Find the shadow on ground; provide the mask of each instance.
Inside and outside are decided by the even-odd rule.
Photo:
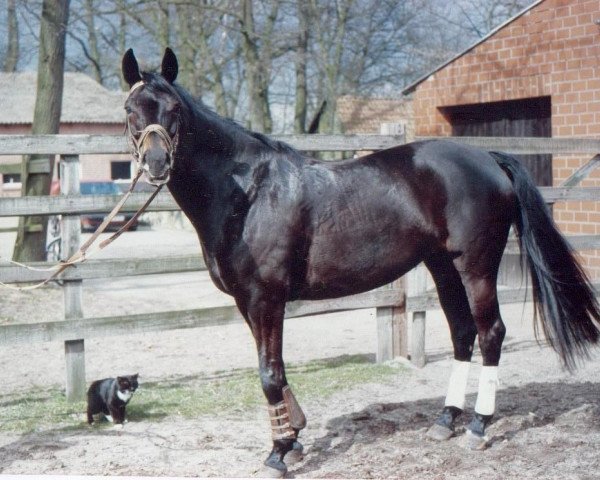
[[[358,445],[370,445],[377,449],[388,440],[397,444],[399,438],[413,437],[413,441],[428,444],[433,448],[438,444],[426,439],[425,432],[434,421],[443,404],[443,397],[410,402],[378,404],[372,404],[363,410],[331,419],[327,424],[327,434],[315,440],[303,463],[293,471],[293,476],[300,475],[304,476],[320,469],[324,464],[335,462],[336,457],[348,455]],[[597,402],[600,397],[600,384],[584,382],[582,383],[531,383],[521,387],[511,387],[499,390],[497,398],[497,412],[493,422],[489,429],[491,436],[489,444],[492,449],[497,442],[509,441],[518,434],[529,429],[554,423],[560,417],[561,428],[580,428],[576,421],[570,422],[568,414],[574,412],[582,417],[578,422],[586,424],[588,428],[600,431],[600,407]],[[472,411],[466,411],[457,422],[457,435],[463,433],[472,415]],[[500,423],[508,417],[517,420],[510,422],[504,422],[502,427],[494,434],[494,422]],[[472,394],[467,401],[467,405],[473,405],[476,399]]]

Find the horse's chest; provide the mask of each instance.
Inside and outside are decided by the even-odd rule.
[[[234,289],[236,282],[232,277],[230,265],[228,263],[221,261],[216,257],[212,256],[205,256],[205,262],[211,279],[217,288],[227,294],[233,295]]]
[[[249,275],[251,268],[247,266],[249,262],[246,255],[241,256],[235,254],[236,247],[227,249],[225,253],[205,259],[206,265],[213,283],[222,291],[233,296],[239,293],[240,289],[244,289],[244,285],[251,275]]]

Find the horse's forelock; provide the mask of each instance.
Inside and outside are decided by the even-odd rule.
[[[160,91],[171,94],[177,94],[175,88],[163,78],[160,74],[152,72],[141,72],[142,79],[145,84],[151,88]]]

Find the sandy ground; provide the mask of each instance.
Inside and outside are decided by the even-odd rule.
[[[360,385],[326,399],[305,398],[300,390],[295,392],[310,421],[300,436],[306,450],[305,460],[289,468],[289,478],[379,478],[468,479],[544,478],[578,479],[597,478],[600,465],[600,419],[598,371],[600,359],[597,355],[573,374],[563,371],[551,350],[534,342],[531,325],[531,306],[513,305],[502,307],[508,330],[501,366],[496,418],[489,429],[490,447],[481,453],[463,448],[464,426],[470,419],[481,358],[476,356],[469,383],[468,410],[461,421],[457,436],[444,443],[429,442],[424,434],[442,407],[452,357],[448,332],[440,312],[427,312],[427,364],[423,369],[401,368],[391,383]],[[247,477],[256,475],[271,446],[266,407],[241,416],[223,415],[188,420],[171,414],[160,420],[129,422],[123,430],[82,428],[66,430],[49,428],[23,435],[0,433],[0,474],[203,476],[207,477]],[[138,370],[144,381],[183,379],[223,370],[257,366],[254,343],[245,324],[86,340],[86,373],[89,380]],[[174,308],[187,308],[207,304],[225,304],[231,300],[211,289],[210,282],[198,273],[175,276],[88,283],[85,287],[85,314],[91,316]],[[293,363],[358,354],[374,355],[376,342],[375,312],[371,310],[287,320],[284,345],[285,361]],[[55,343],[4,346],[0,351],[0,403],[2,395],[64,384],[63,344]],[[24,294],[0,290],[1,322],[60,319],[62,312],[62,292],[53,287]],[[194,247],[194,235],[166,232],[163,239],[149,241],[152,232],[136,232],[125,240],[122,246],[160,244],[167,237],[181,254]]]

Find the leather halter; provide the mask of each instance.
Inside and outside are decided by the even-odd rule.
[[[163,126],[159,124],[149,124],[141,131],[138,139],[135,138],[130,123],[126,119],[126,124],[127,140],[137,164],[138,169],[142,169],[142,159],[145,152],[145,144],[146,140],[151,133],[156,133],[165,144],[170,169],[174,169],[174,158],[179,136],[179,122],[177,122],[175,135],[172,138]],[[142,80],[131,86],[128,97],[137,89],[146,83]]]

